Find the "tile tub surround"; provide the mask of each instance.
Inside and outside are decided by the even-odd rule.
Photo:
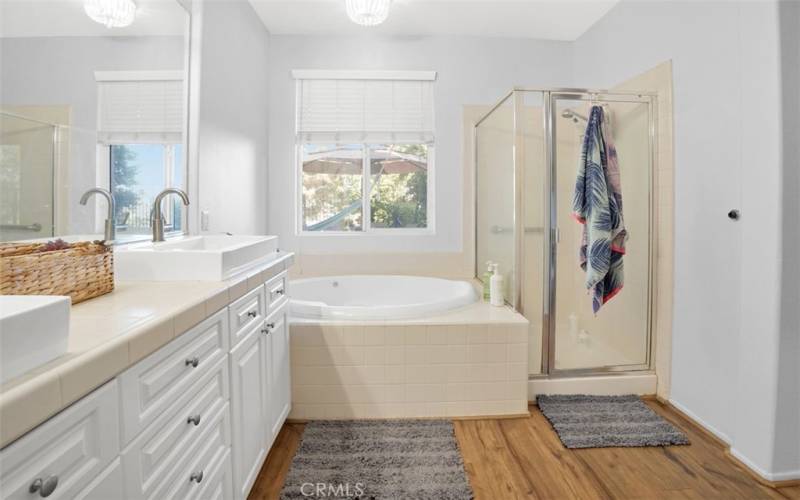
[[[445,315],[402,322],[294,323],[290,325],[293,408],[289,418],[306,420],[321,419],[504,416],[527,415],[528,343],[526,319],[507,308],[498,309],[482,302]]]
[[[278,259],[230,280],[219,282],[147,282],[117,281],[114,292],[71,307],[70,327],[67,354],[0,386],[0,449],[153,352],[187,330],[287,268],[292,264],[295,254],[283,252]]]

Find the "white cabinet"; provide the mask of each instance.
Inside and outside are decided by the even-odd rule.
[[[176,463],[185,458],[189,451],[212,424],[212,416],[218,413],[228,403],[229,384],[227,359],[222,358],[213,366],[208,366],[207,371],[193,388],[181,396],[170,409],[166,411],[125,448],[122,453],[122,461],[125,472],[125,482],[126,498],[130,500],[149,498],[174,468]]]
[[[228,462],[227,458],[230,453],[231,440],[230,432],[229,408],[227,404],[214,415],[210,415],[208,420],[210,425],[194,442],[160,484],[149,498],[151,500],[175,500],[198,499],[202,498],[200,494],[209,475],[221,466]],[[226,496],[231,497],[229,491]]]
[[[269,343],[264,325],[260,324],[249,331],[242,341],[231,352],[230,357],[233,448],[234,485],[237,499],[245,499],[259,472],[267,453],[270,428],[268,424],[270,407],[270,392],[268,358]]]
[[[263,324],[249,332],[241,343],[232,350],[230,358],[232,391],[231,396],[233,439],[233,477],[237,500],[246,498],[262,466],[270,447],[288,414],[290,405],[289,354],[288,329],[286,323],[286,307],[281,307],[267,317]]]
[[[82,491],[75,496],[73,500],[121,500],[125,498],[123,488],[123,478],[121,461],[118,457],[98,476]]]
[[[269,380],[270,384],[270,411],[269,415],[270,443],[274,440],[289,413],[291,400],[291,392],[289,356],[289,329],[287,323],[286,307],[284,307],[271,314],[266,321],[266,327],[270,334],[266,336],[269,342],[268,352],[270,357],[268,363],[270,374]]]
[[[82,399],[69,408],[7,447],[0,452],[0,496],[4,499],[30,499],[47,491],[50,499],[72,499],[88,488],[94,479],[119,455],[119,410],[117,381],[113,380]]]
[[[285,271],[268,280],[265,284],[266,298],[268,309],[267,314],[271,314],[279,308],[283,306],[288,300],[287,291],[287,272]]]
[[[174,340],[134,365],[103,386],[0,451],[0,499],[34,499],[39,492],[31,493],[32,484],[53,499],[115,500],[214,499],[246,500],[272,445],[289,412],[291,401],[286,285],[287,279],[285,269],[185,333],[177,332]]]
[[[222,310],[202,322],[124,372],[119,376],[122,394],[122,436],[124,446],[128,443],[172,405],[174,401],[183,395],[207,372],[207,368],[227,356],[229,347],[228,319],[226,310]]]
[[[256,326],[262,324],[267,313],[267,307],[264,287],[258,287],[229,305],[229,309],[230,333],[231,334],[230,347],[233,348]]]
[[[233,492],[231,466],[231,454],[227,453],[218,463],[211,468],[206,478],[203,479],[202,488],[196,498],[204,500],[229,500],[231,490]]]

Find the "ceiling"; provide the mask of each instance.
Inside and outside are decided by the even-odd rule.
[[[345,0],[249,0],[271,34],[342,35],[376,34],[401,36],[456,35],[545,39],[571,41],[576,39],[610,10],[619,0],[393,0],[387,21],[378,27],[361,27],[350,21],[345,12]]]
[[[89,19],[83,9],[83,0],[0,0],[0,37],[90,36],[144,36],[167,35],[183,36],[187,17],[187,13],[176,0],[135,0],[137,7],[136,19],[130,27],[109,29]]]

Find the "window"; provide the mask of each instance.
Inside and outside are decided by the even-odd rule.
[[[297,134],[299,166],[299,195],[298,224],[300,232],[315,233],[335,232],[362,233],[381,231],[396,232],[414,230],[432,230],[432,193],[434,141],[433,124],[433,73],[407,72],[337,72],[295,71],[298,82],[297,109]]]
[[[143,235],[151,234],[152,229],[150,219],[155,196],[167,186],[183,186],[183,148],[181,144],[114,144],[108,146],[110,189],[114,195],[116,204],[114,217],[118,236],[124,240],[126,236]],[[163,210],[166,232],[181,232],[183,228],[181,216],[181,201],[176,197],[169,197],[164,201]]]
[[[183,137],[183,85],[181,72],[163,71],[144,71],[140,72],[97,72],[98,96],[98,156],[105,170],[99,177],[108,179],[109,188],[115,197],[116,205],[114,214],[118,240],[135,240],[151,233],[151,214],[155,196],[166,187],[185,188],[186,182]],[[175,197],[167,197],[163,205],[166,232],[181,233],[185,227],[180,200]]]

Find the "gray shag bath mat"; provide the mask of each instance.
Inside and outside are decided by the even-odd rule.
[[[569,395],[540,395],[537,399],[538,408],[550,422],[564,445],[568,448],[633,447],[679,445],[690,444],[685,434],[653,411],[637,395],[609,396]]]
[[[473,497],[465,472],[461,455],[456,441],[452,422],[441,420],[364,420],[360,421],[311,421],[305,427],[301,443],[291,465],[281,493],[281,499],[303,499],[311,497],[377,499],[440,499],[467,500]]]

